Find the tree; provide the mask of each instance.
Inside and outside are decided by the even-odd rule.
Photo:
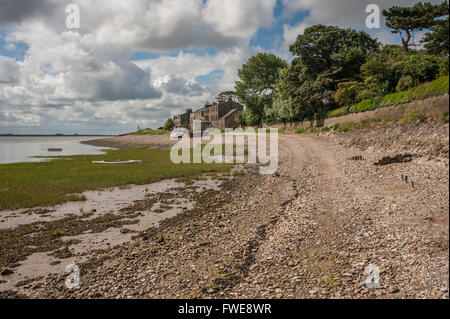
[[[224,91],[219,94],[217,98],[217,100],[226,100],[230,97],[231,97],[235,99],[237,98],[236,93],[234,91],[228,90],[230,91]]]
[[[296,56],[287,70],[283,71],[277,84],[277,91],[281,99],[276,105],[279,109],[276,113],[282,117],[289,113],[281,110],[286,108],[286,102],[291,105],[292,109],[291,115],[293,120],[313,119],[322,117],[335,105],[333,97],[339,83],[346,81],[361,81],[360,67],[366,60],[368,55],[379,49],[379,43],[364,32],[358,32],[352,29],[343,29],[334,26],[316,25],[305,30],[304,34],[298,36],[296,42],[290,46],[290,51]]]
[[[394,91],[395,88],[401,76],[397,72],[397,63],[403,59],[404,55],[402,47],[398,45],[386,45],[378,52],[372,55],[361,67],[361,73],[364,78],[365,88],[359,95],[363,98],[371,98],[377,96],[381,96]]]
[[[421,43],[424,43],[424,47],[429,54],[449,56],[449,16],[444,20],[437,21],[435,25],[430,28],[431,32],[426,33]]]
[[[238,71],[239,80],[235,84],[235,91],[240,103],[246,106],[243,116],[247,125],[260,125],[264,117],[264,109],[272,106],[272,99],[276,81],[278,77],[280,70],[287,67],[287,63],[283,59],[279,58],[272,54],[260,53],[250,58]]]
[[[341,106],[350,106],[359,102],[359,96],[360,92],[364,89],[364,83],[356,81],[352,81],[350,82],[342,82],[338,84],[338,89],[334,96],[335,101]]]
[[[397,87],[405,87],[404,82],[409,75],[413,82],[412,85],[416,86],[420,83],[433,80],[439,76],[441,61],[446,58],[421,54],[420,52],[411,49],[408,54],[404,54],[401,46],[395,45],[388,45],[368,59],[366,63],[361,66],[361,72],[364,78],[365,88],[360,95],[363,98],[371,98],[377,96],[381,96],[395,91]],[[400,86],[398,85],[401,78],[405,78]]]
[[[394,6],[389,9],[382,12],[386,19],[386,26],[394,30],[391,32],[395,34],[400,34],[402,44],[404,52],[408,52],[409,46],[413,31],[417,31],[433,27],[437,23],[435,19],[443,16],[448,15],[448,3],[444,2],[438,5],[434,5],[428,2],[423,4],[420,2],[411,7],[404,7]]]
[[[168,118],[165,123],[163,128],[165,129],[163,130],[170,131],[174,128],[175,124],[172,119],[173,118]]]
[[[302,62],[311,74],[319,74],[327,70],[332,70],[336,79],[346,79],[351,80],[360,78],[360,67],[365,61],[369,53],[376,51],[379,47],[379,43],[364,32],[358,32],[352,29],[343,29],[334,26],[316,25],[305,30],[304,34],[298,36],[296,42],[290,46],[290,50],[293,55],[299,56]]]

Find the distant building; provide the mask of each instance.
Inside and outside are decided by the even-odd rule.
[[[201,121],[201,128],[202,130],[213,127],[219,129],[230,128],[234,128],[238,126],[238,113],[244,109],[242,105],[234,101],[231,96],[226,100],[219,100],[211,104],[207,104],[202,108],[192,113],[192,109],[187,109],[186,113],[174,117],[175,126],[185,126],[187,120],[188,122],[188,128],[192,130],[194,121]]]
[[[175,127],[189,127],[190,119],[190,115],[192,114],[192,110],[191,108],[187,108],[185,113],[178,115],[173,117],[173,121],[175,125]]]

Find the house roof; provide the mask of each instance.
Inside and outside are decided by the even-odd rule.
[[[219,119],[223,119],[228,117],[234,113],[241,110],[237,109],[234,109],[230,111]]]

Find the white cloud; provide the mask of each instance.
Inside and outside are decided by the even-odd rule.
[[[159,126],[168,116],[177,114],[187,107],[199,107],[222,90],[232,89],[236,76],[236,71],[254,51],[249,46],[249,39],[259,28],[270,26],[273,22],[273,10],[277,0],[224,1],[210,0],[205,3],[201,0],[96,0],[77,0],[69,1],[80,6],[81,19],[81,29],[72,31],[67,30],[64,23],[66,14],[64,8],[68,2],[55,0],[36,0],[31,4],[24,0],[3,0],[0,9],[0,28],[6,28],[9,32],[6,40],[10,49],[21,40],[29,46],[22,63],[0,56],[0,110],[2,127],[20,127],[26,131],[32,128],[46,130],[54,129],[63,132],[65,126],[82,130],[89,128],[111,133],[135,128],[138,122],[142,126]],[[136,51],[164,52],[182,49],[201,49],[206,47],[219,49],[218,54],[204,55],[180,52],[176,57],[166,56],[149,60],[130,62],[129,57]],[[215,84],[201,85],[194,80],[197,76],[207,74],[216,70],[223,70],[223,75]]]
[[[233,37],[240,37],[247,39],[253,35],[260,27],[269,27],[273,22],[273,11],[276,4],[276,0],[265,0],[267,1],[251,0],[244,1],[236,0],[229,0],[225,1],[221,0],[209,0],[203,12],[203,15],[205,22],[212,24],[217,32],[226,36]]]
[[[6,83],[16,83],[19,79],[20,66],[19,65],[16,61],[10,58],[2,56],[0,56],[0,85]]]

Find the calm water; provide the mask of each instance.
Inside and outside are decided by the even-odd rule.
[[[106,149],[106,147],[98,147],[82,144],[79,142],[89,140],[96,139],[101,137],[53,136],[31,136],[0,136],[0,164],[23,162],[33,162],[44,161],[47,159],[38,158],[34,158],[31,156],[57,156],[61,155],[96,154],[103,154],[102,149]],[[47,148],[62,148],[63,152],[49,152]]]

